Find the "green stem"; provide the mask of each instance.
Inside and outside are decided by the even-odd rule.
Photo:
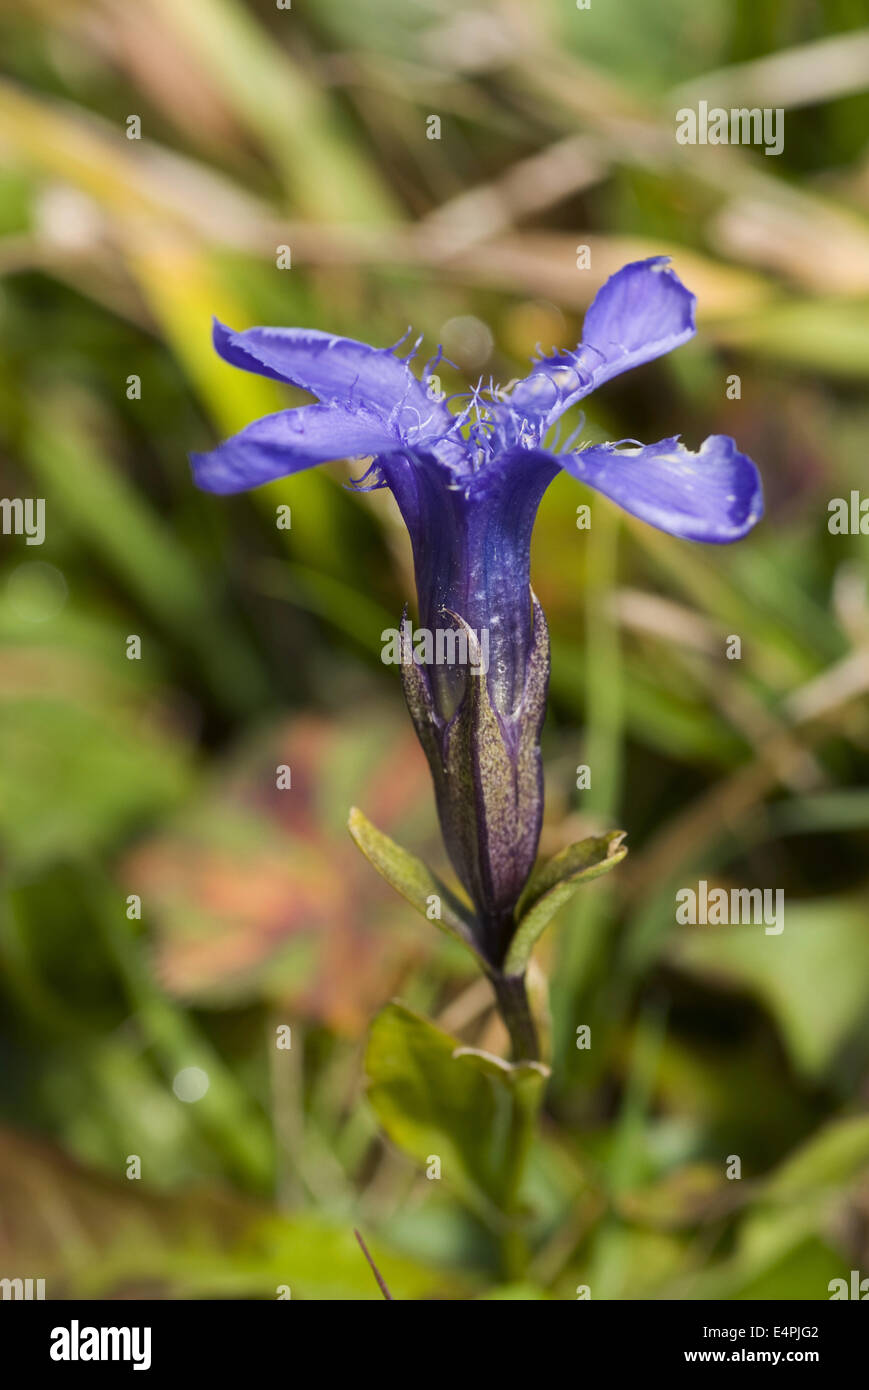
[[[531,1011],[526,990],[524,975],[509,976],[494,972],[489,976],[495,993],[497,1005],[510,1037],[514,1062],[540,1060],[540,1051],[537,1030]]]

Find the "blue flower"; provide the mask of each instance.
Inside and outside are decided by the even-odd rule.
[[[454,414],[437,389],[437,356],[418,379],[408,366],[413,357],[313,330],[258,328],[236,333],[216,323],[213,343],[221,356],[234,365],[306,389],[319,401],[260,419],[210,453],[191,456],[197,485],[217,493],[235,493],[340,457],[371,457],[373,461],[360,486],[390,488],[411,536],[421,627],[435,633],[446,625],[488,642],[487,669],[482,677],[457,660],[422,668],[412,659],[403,664],[406,696],[433,773],[442,827],[454,865],[475,903],[488,958],[503,959],[515,905],[535,859],[543,806],[538,740],[544,709],[549,660],[545,620],[530,591],[530,540],[542,494],[562,468],[644,521],[681,538],[720,543],[742,538],[762,515],[762,490],[756,467],[727,436],[709,436],[695,454],[674,436],[646,446],[630,440],[600,445],[547,444],[550,430],[567,410],[614,376],[667,353],[693,337],[695,300],[661,256],[625,266],[603,286],[588,311],[579,348],[539,359],[528,376],[504,390],[475,388],[461,411]]]

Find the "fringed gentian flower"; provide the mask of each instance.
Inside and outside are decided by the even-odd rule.
[[[435,388],[436,356],[416,379],[405,356],[326,333],[302,329],[254,328],[237,334],[216,323],[213,342],[220,355],[233,365],[304,388],[320,402],[261,418],[212,452],[192,457],[196,484],[215,493],[234,493],[339,457],[374,457],[362,485],[391,489],[407,527],[413,549],[420,626],[433,633],[448,627],[465,636],[471,661],[422,665],[407,651],[402,666],[406,700],[432,771],[441,826],[451,861],[473,904],[466,931],[493,982],[517,1051],[527,1056],[534,1046],[529,1020],[517,1022],[525,988],[512,972],[518,904],[536,859],[543,805],[539,740],[548,683],[549,647],[545,619],[530,589],[530,540],[537,509],[547,486],[563,469],[651,525],[683,538],[722,544],[743,537],[763,514],[758,470],[727,436],[711,436],[693,453],[674,436],[648,446],[629,440],[599,445],[546,445],[550,429],[568,409],[611,378],[669,352],[694,336],[694,298],[661,257],[626,265],[603,286],[586,315],[580,347],[539,359],[528,376],[504,390],[474,390],[464,408],[455,415]],[[483,637],[489,643],[485,674],[479,659]]]

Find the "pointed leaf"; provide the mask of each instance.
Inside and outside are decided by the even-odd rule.
[[[347,824],[352,837],[365,856],[382,877],[424,916],[445,933],[465,946],[480,960],[473,938],[474,920],[470,911],[419,858],[404,849],[373,825],[358,808],[353,807]],[[428,912],[431,897],[439,898],[441,917],[431,918]]]
[[[366,1057],[370,1101],[389,1138],[422,1167],[436,1155],[440,1160],[443,1179],[478,1213],[495,1222],[514,1208],[548,1071],[537,1063],[510,1064],[488,1054],[462,1047],[457,1040],[400,1004],[390,1003],[373,1022]]]
[[[565,848],[534,872],[517,910],[519,921],[504,967],[505,975],[520,975],[524,973],[534,945],[553,916],[571,895],[579,882],[590,880],[608,872],[625,858],[628,849],[622,845],[626,831],[613,831],[601,836],[592,836]]]

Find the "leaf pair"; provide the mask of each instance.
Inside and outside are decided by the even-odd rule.
[[[601,836],[592,836],[565,848],[533,872],[517,908],[517,926],[503,966],[503,973],[509,976],[524,975],[534,946],[551,919],[579,884],[608,872],[624,859],[628,849],[622,845],[626,832],[613,831]],[[481,954],[476,940],[476,926],[473,910],[439,880],[424,863],[374,827],[359,809],[352,808],[348,826],[353,839],[377,871],[419,911],[443,931],[469,949],[488,974],[491,968]]]
[[[475,1210],[496,1229],[506,1230],[518,1217],[522,1177],[534,1137],[537,1116],[549,1071],[538,1062],[509,1063],[491,1054],[467,1047],[395,1001],[378,1015],[372,1027],[366,1057],[370,1102],[390,1139],[422,1167],[437,1163],[436,1172]],[[623,831],[586,839],[563,850],[533,873],[517,909],[517,925],[503,968],[505,975],[524,976],[533,947],[550,920],[581,881],[602,875],[626,857]],[[424,916],[471,951],[486,974],[492,977],[492,967],[478,948],[474,912],[422,862],[373,826],[359,809],[352,809],[348,825],[354,840],[377,871]]]

